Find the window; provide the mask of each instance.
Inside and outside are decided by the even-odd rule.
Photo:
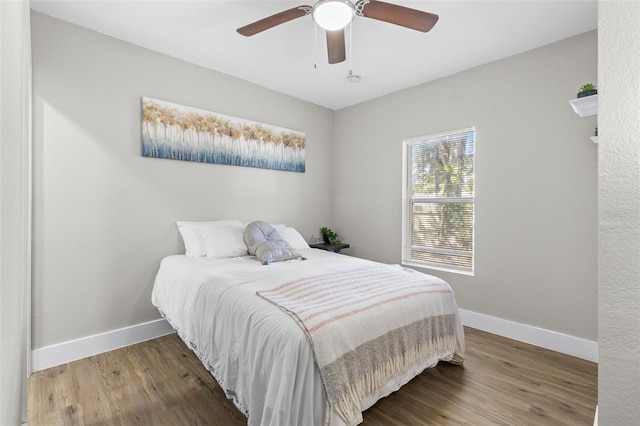
[[[403,217],[402,260],[403,264],[472,274],[474,269],[473,241],[474,233],[474,178],[475,128],[410,139],[403,142]]]

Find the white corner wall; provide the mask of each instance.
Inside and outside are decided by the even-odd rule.
[[[333,111],[49,17],[33,11],[32,18],[34,106],[34,242],[33,345],[35,350],[153,321],[160,316],[149,300],[154,278],[161,258],[184,250],[174,221],[235,218],[245,221],[260,219],[296,226],[307,239],[332,219],[332,165]],[[140,156],[141,99],[145,96],[305,132],[307,137],[306,173],[299,173],[148,158]]]
[[[637,425],[640,420],[640,406],[637,399],[640,394],[640,54],[640,3],[633,1],[600,1],[599,6],[599,168],[598,178],[599,216],[599,334],[600,338],[598,398],[598,423],[604,425]]]
[[[27,377],[30,372],[29,335],[30,295],[31,213],[31,154],[30,113],[31,109],[30,72],[29,1],[1,1],[0,6],[0,425],[16,425],[27,420]]]
[[[354,255],[391,263],[401,262],[401,168],[402,139],[474,126],[476,130],[476,186],[475,277],[425,270],[443,278],[453,286],[460,307],[468,312],[574,337],[594,343],[597,339],[597,148],[589,139],[596,125],[596,116],[581,118],[574,113],[568,101],[575,97],[578,87],[587,82],[597,83],[597,33],[594,31],[338,111],[335,117],[334,182],[334,226]]]

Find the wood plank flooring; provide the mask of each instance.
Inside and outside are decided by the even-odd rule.
[[[466,357],[463,367],[443,363],[424,372],[395,393],[381,400],[363,414],[366,426],[418,425],[593,425],[597,395],[597,365],[593,363],[465,327]],[[29,380],[28,416],[30,426],[50,425],[246,425],[246,419],[226,397],[213,378],[176,335],[172,334],[156,339],[34,373]]]

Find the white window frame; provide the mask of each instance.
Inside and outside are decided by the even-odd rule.
[[[402,200],[402,250],[401,261],[403,265],[444,271],[473,276],[475,271],[475,149],[476,127],[472,127],[411,138],[403,140],[403,158],[402,171],[403,177]],[[438,139],[465,132],[474,132],[474,194],[467,197],[414,197],[412,191],[412,168],[413,164],[412,153],[413,144],[428,139]],[[454,265],[449,266],[425,261],[412,258],[412,251],[424,249],[421,247],[413,246],[411,241],[412,227],[412,205],[417,202],[458,203],[470,203],[474,206],[473,221],[473,244],[471,252],[472,262],[471,268],[466,268]],[[446,253],[446,250],[430,248],[424,251]],[[452,254],[461,253],[452,250]]]

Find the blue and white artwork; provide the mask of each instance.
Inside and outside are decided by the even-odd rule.
[[[301,132],[224,115],[155,99],[142,97],[142,156],[149,157],[280,170],[298,172],[305,172],[305,153],[306,135]]]

